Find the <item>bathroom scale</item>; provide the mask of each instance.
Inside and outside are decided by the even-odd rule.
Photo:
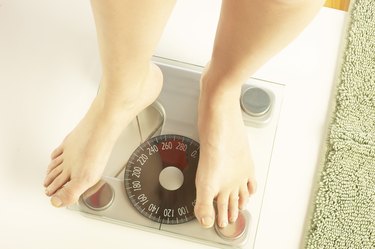
[[[81,196],[78,203],[68,207],[92,218],[132,227],[222,248],[252,248],[256,238],[256,232],[261,210],[264,190],[267,182],[267,178],[283,95],[284,84],[251,78],[243,85],[241,96],[239,100],[246,129],[252,155],[257,183],[257,192],[251,196],[246,209],[240,211],[237,221],[224,228],[215,225],[208,229],[200,226],[194,215],[194,208],[196,195],[194,182],[199,158],[199,140],[197,128],[197,109],[200,87],[200,78],[203,67],[154,56],[153,60],[161,69],[164,76],[164,84],[160,95],[154,103],[142,111],[125,129],[115,145],[101,180]]]

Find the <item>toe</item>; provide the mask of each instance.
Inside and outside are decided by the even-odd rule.
[[[256,181],[253,179],[252,179],[248,181],[247,185],[248,191],[250,195],[254,193],[255,193],[257,186]]]
[[[229,194],[226,194],[222,193],[218,195],[217,200],[217,212],[218,210],[217,220],[219,227],[226,227],[228,224],[228,210]]]
[[[197,184],[197,194],[196,203],[194,209],[195,214],[198,220],[202,226],[208,228],[213,226],[214,222],[215,213],[213,205],[213,201],[215,197],[215,193],[212,188],[205,186],[201,187]]]
[[[90,187],[91,187],[91,185],[87,185],[87,182],[83,181],[80,179],[72,179],[68,182],[61,188],[52,196],[51,201],[52,205],[56,207],[61,207],[70,205],[76,203],[83,192]]]
[[[54,179],[48,186],[45,191],[46,195],[50,196],[52,195],[66,183],[69,179],[69,175],[62,172],[55,178]]]
[[[232,193],[229,198],[229,221],[230,223],[234,223],[237,219],[238,215],[238,209],[239,199],[238,192],[234,192],[236,193]]]
[[[44,180],[44,186],[47,187],[54,181],[56,177],[60,175],[63,169],[63,167],[59,166],[56,167],[48,173]]]
[[[63,162],[63,158],[62,155],[59,156],[51,160],[50,164],[48,166],[47,170],[47,174],[49,174],[52,170],[58,166]]]
[[[55,149],[51,154],[51,159],[54,159],[59,156],[63,153],[63,146],[61,145]]]
[[[244,210],[246,207],[248,202],[249,194],[247,187],[247,186],[245,187],[241,187],[239,193],[239,209]]]

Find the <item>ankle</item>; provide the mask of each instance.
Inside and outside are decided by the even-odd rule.
[[[236,81],[236,79],[228,77],[216,77],[219,75],[213,74],[211,71],[207,70],[202,74],[201,83],[201,87],[198,114],[198,129],[200,133],[204,134],[207,128],[210,129],[216,129],[206,122],[221,122],[226,119],[241,119],[242,117],[240,103],[241,88],[242,86],[241,82]]]
[[[114,109],[118,108],[126,110],[143,108],[147,105],[152,103],[157,96],[161,89],[163,78],[161,71],[156,65],[150,63],[146,70],[142,70],[135,75],[136,76],[129,75],[125,77],[105,77],[103,76],[98,93],[97,98],[101,99],[104,108]]]
[[[108,103],[122,103],[124,102],[130,104],[134,103],[139,97],[142,93],[144,86],[145,79],[147,79],[148,72],[132,77],[130,75],[126,77],[105,77],[104,75],[100,83],[100,87],[98,93],[98,97],[102,98]]]
[[[200,101],[200,105],[204,108],[208,110],[213,109],[223,109],[232,108],[239,105],[239,101],[241,92],[241,85],[235,85],[221,81],[206,81],[202,80],[201,83]]]
[[[202,75],[201,80],[201,99],[206,99],[216,103],[216,104],[229,102],[238,101],[241,93],[241,88],[243,83],[240,78],[235,75],[224,74],[216,70],[212,66],[208,65]]]
[[[108,110],[117,109],[119,108],[126,109],[136,105],[140,96],[142,93],[142,89],[140,84],[135,84],[127,89],[127,92],[120,89],[116,89],[116,87],[106,87],[103,85],[108,85],[110,84],[101,83],[101,86],[96,97],[97,101],[101,103],[101,107]]]

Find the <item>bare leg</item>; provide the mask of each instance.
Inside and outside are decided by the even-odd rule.
[[[201,90],[198,123],[201,147],[200,159],[196,179],[197,197],[195,212],[198,219],[204,226],[208,227],[212,226],[215,216],[213,201],[216,197],[217,202],[218,216],[217,221],[219,225],[223,227],[237,219],[238,209],[244,207],[249,195],[255,191],[255,181],[250,152],[244,125],[241,116],[239,101],[241,86],[260,66],[297,36],[318,11],[325,1],[318,0],[223,0],[221,14],[216,36],[212,57],[201,80]]]
[[[125,126],[143,109],[154,101],[160,92],[162,84],[162,74],[156,66],[150,63],[151,57],[176,0],[153,1],[141,0],[92,0],[92,6],[96,23],[103,73],[100,89],[97,95],[86,114],[73,131],[69,134],[58,148],[51,154],[51,160],[44,183],[47,195],[51,197],[52,204],[57,207],[65,206],[76,202],[82,193],[97,182],[101,176],[115,142]]]

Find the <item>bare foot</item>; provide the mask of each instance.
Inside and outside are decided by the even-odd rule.
[[[92,186],[97,183],[101,176],[114,144],[123,130],[132,119],[143,109],[152,103],[158,96],[161,90],[162,84],[162,74],[159,68],[155,65],[151,65],[147,75],[140,83],[134,82],[134,89],[125,89],[125,91],[110,91],[105,89],[102,84],[101,89],[91,105],[87,113],[75,128],[64,140],[61,145],[52,152],[51,157],[51,161],[48,167],[44,183],[46,196],[51,196],[51,203],[57,207],[67,206],[76,202],[82,193]]]
[[[236,222],[238,215],[238,210],[243,209],[246,205],[249,195],[254,192],[255,185],[252,160],[251,159],[249,146],[242,118],[239,100],[240,89],[219,89],[201,81],[201,92],[199,104],[198,125],[200,141],[200,156],[196,179],[197,198],[195,208],[195,213],[200,223],[205,227],[210,227],[214,224],[215,218],[214,200],[216,200],[217,212],[217,222],[220,227],[224,227],[230,222]]]

